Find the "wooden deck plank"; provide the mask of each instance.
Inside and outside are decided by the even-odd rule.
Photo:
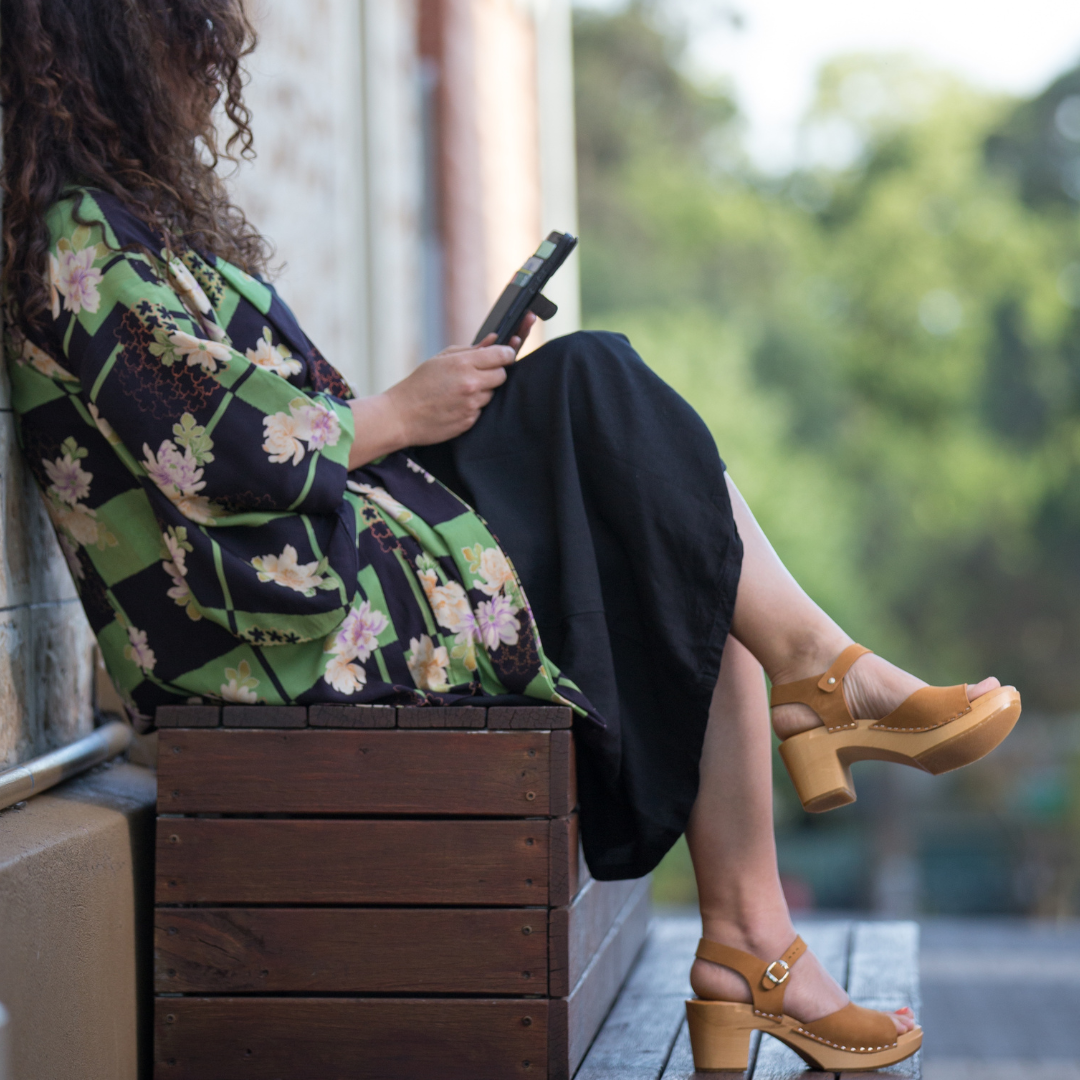
[[[831,922],[808,922],[797,927],[800,934],[827,970],[843,986],[847,979],[852,926],[847,921]],[[755,1080],[792,1080],[797,1077],[807,1080],[823,1080],[835,1074],[809,1070],[804,1061],[792,1050],[772,1037],[763,1037],[752,1074]]]
[[[653,921],[641,956],[574,1080],[658,1080],[668,1059],[671,1048],[685,1017],[684,1001],[690,991],[687,975],[700,931],[700,922],[693,918],[666,918]]]
[[[919,1016],[920,1011],[918,955],[919,945],[919,928],[915,922],[863,922],[855,924],[852,937],[852,951],[847,990],[855,1002],[866,1007],[887,1010],[908,1006]],[[903,1078],[907,1080],[918,1080],[921,1076],[921,1051],[911,1058],[874,1075],[881,1078]],[[865,1074],[843,1073],[839,1080],[857,1080]]]

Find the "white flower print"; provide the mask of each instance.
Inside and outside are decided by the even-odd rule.
[[[97,287],[103,279],[101,271],[93,267],[97,257],[96,247],[89,247],[79,251],[61,250],[54,280],[55,289],[64,297],[64,310],[77,314],[83,309],[92,314],[97,312],[100,305],[100,295]],[[53,266],[50,262],[50,278],[53,273]],[[54,305],[55,317],[60,313]]]
[[[246,350],[247,359],[256,364],[284,377],[299,374],[302,370],[302,363],[293,356],[284,345],[275,346],[272,341],[272,335],[269,327],[264,327],[262,337],[255,348]]]
[[[251,562],[252,567],[257,571],[259,582],[270,582],[302,593],[306,596],[313,596],[316,589],[335,586],[332,581],[319,575],[325,567],[326,559],[303,564],[298,564],[298,551],[290,544],[286,544],[282,553],[278,556],[271,554],[254,558]]]
[[[449,659],[446,647],[436,647],[430,636],[424,634],[418,639],[410,638],[410,652],[407,656],[407,664],[417,687],[422,690],[444,692],[449,689],[447,681],[447,670]]]
[[[351,695],[362,689],[366,684],[367,675],[364,669],[344,656],[335,654],[328,660],[324,674],[324,680],[340,693]]]
[[[384,488],[348,480],[346,485],[350,490],[364,495],[387,513],[393,519],[402,525],[413,519],[414,514],[402,504],[393,498]]]
[[[317,451],[326,446],[335,446],[339,440],[341,432],[340,423],[331,410],[319,404],[313,404],[302,398],[296,398],[290,404],[290,413],[279,412],[263,418],[265,441],[262,447],[272,463],[286,463],[291,457],[293,465],[298,465],[304,457],[306,441],[308,450]]]
[[[167,596],[179,606],[184,607],[188,617],[194,621],[200,620],[203,616],[197,607],[187,582],[186,553],[194,549],[187,539],[187,530],[183,527],[178,528],[170,526],[167,532],[162,534],[163,548],[163,557],[162,567],[174,584],[167,592]]]
[[[195,337],[182,331],[173,331],[168,338],[176,353],[185,358],[188,366],[200,366],[209,373],[215,373],[219,363],[227,363],[231,355],[230,349],[221,343]]]
[[[211,304],[204,291],[187,266],[177,258],[169,260],[169,268],[182,301],[196,312],[205,315],[211,313]]]
[[[516,646],[519,638],[520,623],[515,614],[515,608],[509,599],[502,595],[496,595],[491,602],[482,602],[478,605],[476,617],[480,638],[489,652],[498,648],[503,643]]]
[[[83,470],[80,460],[72,458],[70,451],[53,462],[43,459],[42,462],[51,482],[48,490],[54,493],[61,500],[69,505],[74,506],[89,495],[91,482],[93,475]]]
[[[261,448],[268,454],[270,463],[286,463],[291,457],[293,465],[298,465],[305,455],[305,449],[302,441],[306,433],[306,427],[300,418],[290,413],[280,412],[263,418],[265,440]]]
[[[382,612],[371,609],[369,601],[365,600],[356,608],[351,610],[339,629],[331,638],[330,649],[347,660],[358,659],[362,662],[366,661],[378,646],[378,637],[389,625],[388,619]]]
[[[227,701],[242,704],[256,704],[258,700],[254,689],[259,685],[259,680],[253,677],[248,660],[243,660],[236,669],[226,667],[224,672],[227,682],[222,684],[220,688],[221,697]]]
[[[410,458],[406,457],[405,462],[406,466],[412,471],[422,475],[427,483],[434,483],[435,478],[421,466]]]
[[[40,373],[47,377],[67,382],[79,382],[78,377],[73,374],[59,364],[50,356],[27,338],[23,337],[17,363],[24,365],[28,364]]]
[[[480,559],[479,572],[485,580],[477,583],[475,587],[493,597],[500,593],[505,585],[513,583],[514,579],[513,571],[504,553],[497,547],[483,549]]]
[[[98,407],[95,403],[91,402],[88,405],[88,409],[99,431],[111,445],[118,445],[121,440],[111,425],[105,418],[101,416]]]
[[[156,664],[156,658],[154,652],[148,645],[146,631],[139,630],[133,626],[128,626],[127,631],[130,643],[125,649],[124,656],[132,661],[145,672],[152,672]]]
[[[440,625],[456,633],[471,626],[473,619],[471,608],[465,591],[459,583],[451,581],[445,584],[434,587],[428,597],[434,615]]]

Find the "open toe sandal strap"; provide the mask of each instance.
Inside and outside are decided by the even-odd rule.
[[[699,942],[696,957],[728,967],[743,976],[750,987],[754,1010],[763,1015],[778,1018],[783,1015],[783,1000],[791,968],[807,948],[801,937],[797,937],[789,949],[777,960],[766,962],[753,955],[731,947],[702,938]]]
[[[896,1045],[898,1036],[895,1024],[889,1015],[880,1011],[868,1009],[849,1002],[843,1008],[816,1021],[800,1024],[797,1031],[825,1045],[843,1050],[862,1052],[872,1052],[884,1050]]]
[[[971,711],[971,704],[968,699],[966,683],[949,687],[925,686],[914,692],[896,709],[873,725],[874,729],[908,732],[928,731],[942,726]]]
[[[852,644],[843,651],[826,672],[820,675],[772,687],[770,701],[771,707],[786,704],[804,704],[812,708],[829,730],[836,730],[847,727],[854,727],[856,723],[849,710],[842,692],[842,680],[850,668],[860,657],[873,651],[857,644]]]

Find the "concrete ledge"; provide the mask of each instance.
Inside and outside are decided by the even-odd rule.
[[[132,1080],[150,1075],[149,1008],[150,1004],[153,843],[156,785],[154,773],[137,765],[121,763],[97,770],[0,814],[0,1000],[9,1011],[13,1080]]]

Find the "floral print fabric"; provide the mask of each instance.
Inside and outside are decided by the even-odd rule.
[[[33,340],[9,331],[5,344],[23,450],[40,487],[112,679],[138,722],[148,721],[156,705],[204,700],[246,703],[381,702],[441,704],[479,695],[523,695],[591,711],[583,696],[544,656],[529,607],[511,564],[479,516],[402,452],[348,472],[354,425],[346,382],[312,346],[272,287],[229,264],[191,249],[171,255],[145,225],[104,192],[73,190],[49,215],[51,312]]]

